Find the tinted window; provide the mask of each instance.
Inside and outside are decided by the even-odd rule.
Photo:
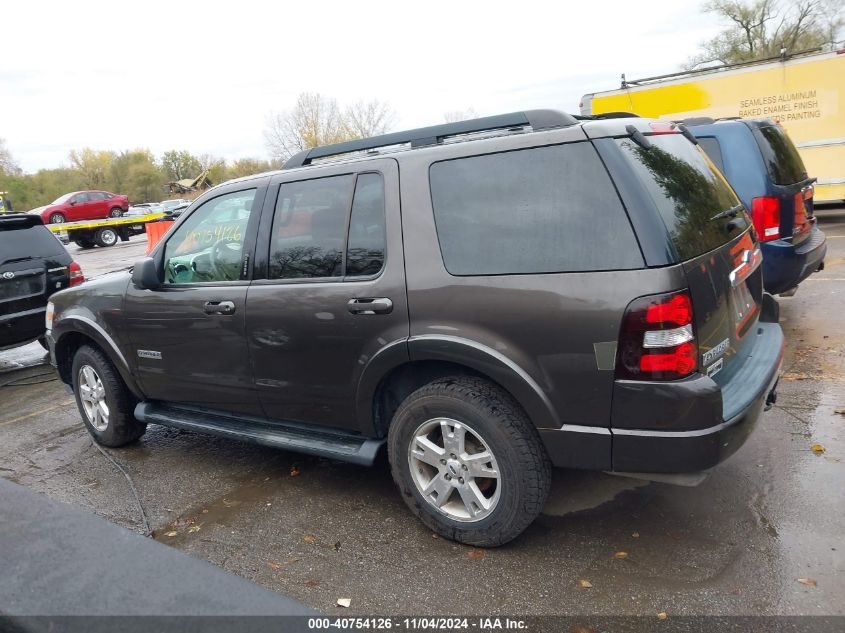
[[[775,184],[784,185],[799,183],[808,176],[802,160],[795,147],[781,127],[775,125],[753,129],[754,136],[760,149],[770,177]]]
[[[346,229],[355,179],[353,174],[333,177],[281,184],[275,210],[270,248],[269,278],[277,279],[341,277]]]
[[[15,260],[32,257],[36,258],[57,256],[66,252],[63,246],[49,230],[41,225],[28,228],[15,228],[0,230],[0,265]]]
[[[713,216],[740,203],[724,178],[705,157],[702,151],[680,134],[648,136],[651,146],[645,149],[630,139],[618,139],[617,143],[657,207],[681,259],[685,260],[717,248],[737,235],[736,230],[728,231],[729,218],[712,221]]]
[[[453,275],[476,275],[631,269],[643,266],[643,260],[629,221],[607,173],[591,144],[586,142],[486,155],[435,163],[430,170],[432,200],[438,236],[446,269]]]
[[[713,137],[699,137],[698,140],[701,147],[710,159],[723,174],[725,171],[723,158],[719,141]]]
[[[358,175],[352,206],[347,249],[346,276],[359,276],[374,275],[380,271],[384,263],[386,238],[385,233],[384,188],[383,180],[380,174],[369,173]]]
[[[89,195],[86,193],[81,193],[83,194],[79,194],[72,199],[72,202],[77,204],[82,203],[89,201]]]
[[[190,216],[168,239],[165,248],[165,281],[172,284],[233,281],[240,279],[244,240],[256,190],[251,189],[219,196],[202,204]]]

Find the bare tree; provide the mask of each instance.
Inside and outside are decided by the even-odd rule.
[[[376,100],[368,102],[359,102],[341,110],[336,100],[316,93],[301,93],[293,109],[279,113],[272,114],[268,119],[265,131],[265,138],[268,149],[274,159],[283,160],[300,151],[317,146],[336,143],[385,133],[391,128],[395,115],[387,104]]]
[[[0,175],[15,175],[20,173],[20,169],[6,145],[6,140],[0,137]]]
[[[465,110],[458,110],[445,112],[443,116],[445,123],[453,123],[467,120],[477,118],[480,116],[473,107],[470,107]]]
[[[348,135],[352,138],[365,138],[385,134],[392,126],[396,117],[395,113],[385,101],[373,100],[368,102],[360,101],[347,107],[345,111],[343,124]]]
[[[721,16],[727,23],[727,27],[712,39],[702,44],[702,52],[690,60],[688,67],[693,67],[703,63],[715,61],[726,63],[749,61],[777,56],[783,52],[792,52],[819,47],[834,41],[843,24],[840,0],[800,0],[790,4],[783,0],[710,0],[704,5],[703,10]]]

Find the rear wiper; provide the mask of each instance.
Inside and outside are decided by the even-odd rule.
[[[734,218],[741,211],[745,208],[742,203],[737,205],[719,213],[710,218],[711,221],[725,218],[729,217]]]
[[[7,264],[20,262],[25,261],[31,260],[34,258],[31,256],[23,256],[25,257],[15,258],[3,261],[2,264]]]

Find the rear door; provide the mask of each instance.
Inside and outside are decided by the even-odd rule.
[[[718,382],[730,372],[715,378],[736,359],[750,331],[758,319],[762,300],[761,254],[748,216],[743,208],[734,214],[724,212],[741,205],[735,193],[701,149],[678,133],[647,136],[650,147],[644,147],[630,138],[616,139],[617,144],[657,208],[670,236],[675,260],[683,263],[693,303],[700,356],[699,368]]]
[[[403,354],[409,331],[399,200],[398,167],[393,159],[383,159],[283,174],[272,179],[262,219],[256,277],[248,292],[246,326],[258,395],[268,418],[359,429],[355,414],[358,382],[371,359],[388,347],[400,346]]]
[[[0,348],[40,336],[44,331],[44,312],[48,296],[54,292],[69,285],[68,263],[72,260],[61,243],[42,225],[37,217],[6,216],[0,215]]]
[[[126,318],[139,378],[146,395],[151,399],[240,413],[262,415],[255,393],[245,334],[245,306],[256,231],[266,189],[265,181],[252,180],[224,189],[198,206],[167,238],[156,250],[156,260],[162,262],[164,283],[159,289],[141,290],[130,284],[127,290],[125,305]]]
[[[770,179],[771,193],[780,199],[780,236],[798,245],[809,237],[813,219],[813,188],[802,159],[791,140],[780,125],[760,125],[752,128],[752,133],[759,148]]]

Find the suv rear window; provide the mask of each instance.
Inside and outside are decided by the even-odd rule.
[[[0,265],[11,261],[24,259],[50,257],[57,256],[65,253],[65,249],[56,237],[54,237],[46,227],[39,225],[23,228],[4,227],[0,224]]]
[[[727,230],[731,218],[712,220],[714,216],[739,204],[739,200],[722,175],[718,172],[700,149],[680,134],[647,136],[652,146],[646,149],[629,138],[617,139],[617,143],[657,207],[681,260],[690,259],[719,247],[738,235]]]
[[[432,164],[430,171],[430,185],[437,232],[445,267],[451,275],[487,275],[636,269],[645,265],[628,218],[611,181],[593,146],[588,141],[456,159]]]
[[[770,177],[775,184],[782,185],[789,185],[801,182],[808,177],[804,164],[793,143],[782,129],[778,126],[767,126],[753,129],[753,134],[760,149]]]

